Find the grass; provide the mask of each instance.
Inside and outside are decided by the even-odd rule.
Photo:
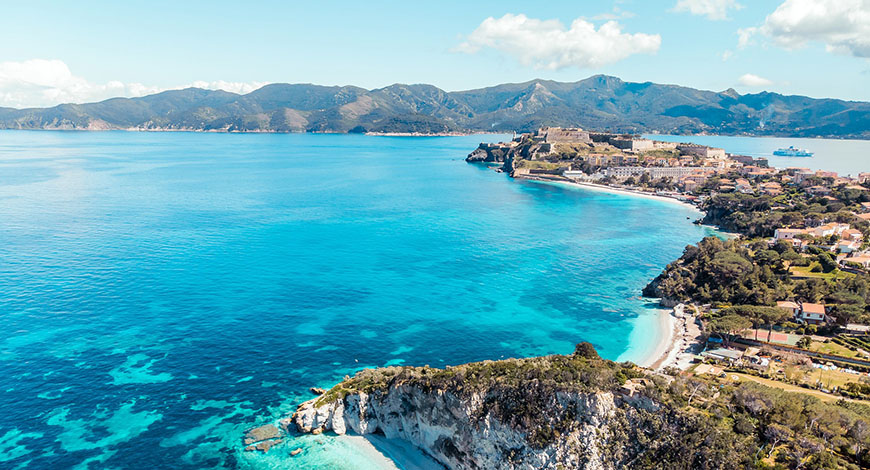
[[[815,397],[826,402],[836,402],[843,399],[857,402],[866,403],[868,401],[847,399],[839,396],[826,393],[818,390],[810,389],[770,379],[755,376],[738,372],[727,372],[729,380],[733,380],[733,376],[739,377],[739,380],[752,381],[769,387],[774,388],[788,392],[799,393]],[[858,376],[837,371],[821,371],[821,379],[826,388],[837,386],[843,386],[845,383],[858,381]],[[804,382],[813,385],[819,378],[819,370],[814,369],[812,373],[805,376]]]
[[[863,358],[863,356],[852,350],[842,345],[831,342],[820,342],[814,341],[810,346],[810,350],[813,351],[828,354],[832,354],[847,357]]]
[[[551,163],[543,161],[529,160],[522,159],[515,162],[515,167],[518,168],[541,169],[548,170],[554,170],[560,168],[562,165],[558,163]]]
[[[830,273],[816,272],[811,272],[813,264],[809,266],[792,266],[790,270],[792,278],[814,278],[828,280],[832,280],[847,279],[855,276],[855,274],[849,273],[836,269]],[[818,264],[816,261],[814,264]]]

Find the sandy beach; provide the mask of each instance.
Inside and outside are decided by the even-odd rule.
[[[694,307],[680,304],[672,309],[670,315],[661,315],[671,318],[669,334],[664,334],[655,352],[652,356],[653,360],[647,367],[658,370],[670,367],[674,367],[684,370],[690,366],[695,355],[700,353],[703,346],[701,342],[701,332],[698,320],[694,311]]]

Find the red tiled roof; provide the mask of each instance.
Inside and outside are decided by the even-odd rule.
[[[825,306],[821,304],[809,303],[806,302],[802,304],[802,312],[806,313],[825,314]]]

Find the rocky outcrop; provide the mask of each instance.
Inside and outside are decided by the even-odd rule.
[[[627,442],[643,432],[645,420],[654,419],[660,408],[653,397],[643,394],[651,379],[628,379],[624,377],[645,377],[646,373],[631,364],[617,364],[576,353],[575,355],[475,363],[444,369],[397,367],[363,371],[338,385],[319,398],[302,403],[290,419],[282,420],[285,426],[302,433],[369,434],[375,433],[409,442],[449,469],[567,469],[606,470],[620,468],[636,456]]]
[[[580,468],[592,470],[610,468],[605,462],[603,445],[607,440],[607,427],[617,410],[613,393],[595,393],[587,394],[563,393],[549,397],[549,406],[563,412],[554,414],[552,420],[559,420],[565,412],[578,416],[576,429],[541,448],[534,448],[529,445],[527,430],[504,423],[485,411],[486,395],[478,393],[463,397],[444,391],[427,391],[411,386],[400,386],[383,393],[355,393],[329,403],[310,401],[301,405],[293,417],[293,422],[299,432],[330,431],[340,434],[351,432],[358,434],[380,433],[389,438],[401,439],[414,444],[437,461],[451,469],[535,468],[539,469]]]
[[[510,146],[497,144],[481,143],[477,149],[476,149],[467,156],[466,161],[474,163],[483,162],[503,162],[511,150]]]

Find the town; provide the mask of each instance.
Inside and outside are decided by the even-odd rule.
[[[515,136],[510,142],[482,143],[466,160],[486,163],[517,178],[595,186],[677,199],[695,205],[706,214],[697,223],[711,224],[737,236],[725,241],[711,237],[692,247],[644,290],[644,294],[691,313],[687,324],[697,325],[698,334],[684,353],[693,373],[711,373],[777,384],[781,387],[804,387],[832,397],[870,398],[870,312],[870,248],[870,172],[851,176],[799,167],[772,168],[766,159],[728,153],[723,149],[688,143],[663,142],[636,136],[551,127]]]

